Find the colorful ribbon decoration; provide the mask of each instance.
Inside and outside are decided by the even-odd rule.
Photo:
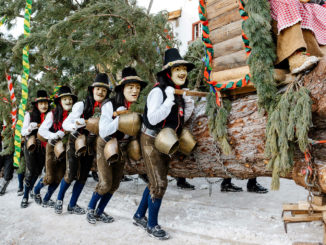
[[[214,54],[214,51],[212,43],[209,37],[210,32],[208,27],[208,23],[205,0],[199,0],[199,6],[198,8],[200,21],[203,27],[202,37],[205,47],[205,62],[204,79],[210,86],[211,91],[215,93],[216,99],[216,104],[221,107],[221,102],[218,95],[218,91],[224,91],[232,89],[239,88],[246,86],[250,81],[250,74],[248,74],[242,79],[236,82],[231,81],[226,84],[220,84],[216,81],[210,81],[210,75],[212,70],[211,66]],[[248,19],[248,15],[244,9],[244,2],[241,0],[239,2],[239,10],[241,17],[244,21]],[[249,40],[242,30],[242,37],[245,47],[246,52],[249,57],[251,50],[249,44]]]
[[[19,107],[18,120],[16,124],[15,131],[15,140],[14,145],[15,149],[14,158],[14,165],[19,167],[20,163],[21,149],[21,131],[23,124],[26,108],[28,96],[28,81],[30,69],[29,60],[29,47],[30,46],[26,45],[23,50],[23,72],[21,81],[22,91],[21,99]],[[26,0],[25,12],[24,19],[24,39],[30,35],[30,21],[32,4],[32,0]]]
[[[16,96],[15,98],[14,88],[11,77],[10,75],[6,74],[6,77],[8,85],[8,89],[10,94],[11,104],[12,110],[11,108],[12,125],[13,130],[15,127],[16,122],[17,118],[17,108],[14,103],[16,102]]]
[[[0,21],[0,27],[3,25],[7,18],[5,15]]]

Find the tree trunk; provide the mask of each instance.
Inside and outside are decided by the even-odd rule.
[[[229,141],[233,150],[231,155],[227,156],[221,153],[218,143],[214,141],[210,135],[207,123],[208,121],[205,111],[205,102],[203,101],[196,106],[193,114],[187,123],[197,141],[197,145],[191,156],[185,156],[181,154],[177,154],[171,158],[169,174],[173,176],[185,177],[189,178],[196,177],[236,177],[242,179],[251,178],[261,176],[271,176],[271,172],[265,168],[269,160],[264,157],[265,135],[265,128],[267,117],[258,112],[257,99],[257,95],[246,95],[233,101],[229,118],[228,129]],[[326,58],[324,58],[314,70],[304,78],[304,84],[311,92],[311,96],[314,103],[312,107],[314,127],[310,131],[310,138],[317,140],[326,139]],[[314,146],[313,154],[315,161],[318,174],[318,182],[323,192],[326,193],[326,169],[323,168],[326,158],[326,148],[321,144]],[[293,178],[300,185],[305,186],[304,178],[301,174],[301,169],[304,164],[304,155],[297,149],[295,156],[295,166],[293,172],[287,175],[286,178]],[[143,161],[135,162],[131,161],[126,165],[126,169],[129,174],[145,173],[145,170]]]

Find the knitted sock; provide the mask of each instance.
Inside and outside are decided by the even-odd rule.
[[[84,185],[84,184],[78,181],[76,181],[73,188],[72,194],[69,205],[71,207],[75,207],[75,206],[80,195],[83,189]]]
[[[98,192],[93,192],[93,194],[88,206],[88,209],[92,209],[94,210],[99,199],[101,199],[102,196],[104,196],[97,193]]]
[[[61,180],[59,192],[57,198],[57,200],[59,200],[63,201],[64,197],[65,194],[70,185],[70,184],[67,183],[64,179],[64,178]]]
[[[105,208],[110,200],[112,196],[112,194],[108,193],[107,193],[103,195],[97,208],[97,215],[101,215],[104,211]]]
[[[144,217],[148,208],[148,197],[150,192],[148,188],[149,187],[146,187],[143,193],[143,195],[140,203],[136,212],[134,216],[138,217],[136,218],[140,218]]]
[[[40,194],[41,189],[44,187],[43,180],[43,178],[41,178],[37,184],[34,189],[34,193],[36,194]]]
[[[47,202],[48,201],[49,201],[52,195],[55,191],[56,189],[59,185],[57,184],[51,184],[48,186],[48,190],[43,199],[43,201]]]
[[[18,185],[19,183],[18,188],[20,189],[24,188],[23,187],[24,174],[22,173],[18,174],[17,173],[18,179]]]
[[[162,201],[162,199],[157,199],[156,197],[153,201],[152,199],[150,193],[148,196],[148,221],[147,226],[150,228],[152,228],[158,225],[158,215],[159,211]]]

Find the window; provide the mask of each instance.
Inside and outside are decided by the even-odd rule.
[[[193,23],[192,26],[192,39],[193,41],[202,36],[202,25],[200,21]]]

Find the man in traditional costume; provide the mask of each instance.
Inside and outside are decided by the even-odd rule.
[[[149,181],[148,185],[145,189],[141,201],[137,210],[133,217],[135,225],[139,226],[145,229],[149,235],[161,240],[168,239],[169,237],[168,233],[161,228],[158,223],[158,216],[162,200],[168,184],[167,176],[169,166],[170,156],[159,151],[156,146],[155,141],[160,131],[166,129],[174,131],[178,137],[181,133],[184,123],[189,119],[194,108],[194,102],[192,98],[183,94],[182,96],[174,94],[175,89],[181,89],[187,86],[187,73],[194,68],[194,65],[182,59],[177,49],[171,48],[165,52],[165,56],[163,69],[157,75],[158,83],[150,92],[147,98],[143,119],[142,131],[140,140],[141,144],[142,153],[144,160]],[[145,215],[148,208],[148,221]]]
[[[115,117],[115,112],[129,110],[132,103],[137,101],[141,90],[147,85],[137,74],[135,68],[128,67],[123,69],[122,74],[122,79],[115,88],[116,95],[114,99],[106,101],[102,106],[99,127],[99,136],[97,142],[97,163],[99,180],[88,206],[87,219],[88,223],[95,224],[97,220],[106,223],[110,223],[114,221],[113,217],[104,212],[104,210],[114,193],[118,188],[123,175],[124,166],[127,159],[127,145],[130,141],[131,137],[124,132],[121,131],[120,122],[119,121],[121,116],[117,115]],[[116,159],[110,158],[107,160],[104,152],[107,144],[114,144],[116,141],[117,155]],[[129,127],[134,127],[133,122],[129,122]]]
[[[96,77],[94,83],[88,87],[88,94],[86,100],[77,102],[73,107],[72,111],[63,123],[63,128],[65,131],[70,133],[67,145],[66,168],[66,172],[64,177],[61,181],[60,188],[55,207],[55,212],[59,214],[62,213],[62,208],[64,196],[71,183],[76,179],[72,192],[71,198],[67,208],[68,212],[72,214],[84,214],[87,212],[76,203],[82,191],[93,163],[93,160],[95,156],[95,148],[97,135],[84,128],[86,125],[86,121],[92,118],[99,118],[101,105],[104,100],[108,98],[110,93],[108,76],[104,73],[99,73]],[[85,152],[78,154],[77,150],[75,146],[78,137],[85,139]]]

